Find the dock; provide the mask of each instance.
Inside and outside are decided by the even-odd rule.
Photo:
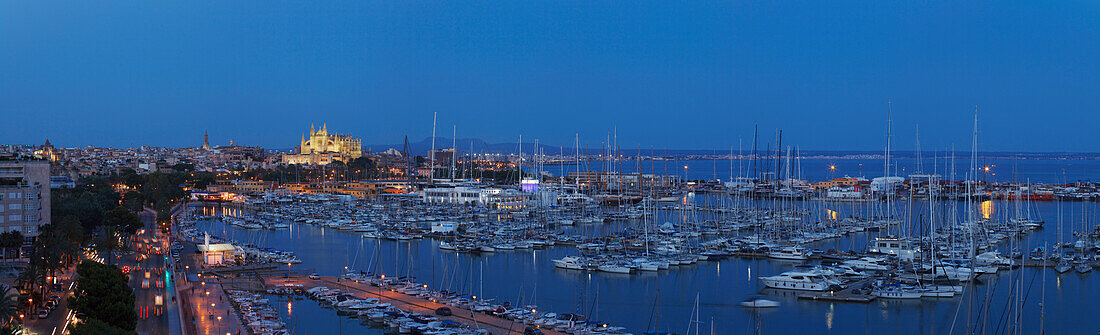
[[[223,284],[228,288],[243,290],[255,290],[259,287],[274,287],[286,285],[299,285],[306,290],[321,286],[337,289],[341,289],[359,298],[376,298],[395,307],[403,310],[426,315],[435,315],[435,309],[446,306],[452,310],[452,316],[437,316],[442,320],[449,320],[469,325],[474,328],[486,329],[491,334],[497,335],[506,334],[523,334],[526,326],[523,322],[510,320],[495,316],[476,312],[471,310],[443,304],[419,297],[405,294],[395,291],[390,288],[373,286],[366,283],[342,280],[332,276],[323,276],[316,281],[300,274],[294,274],[287,276],[266,276],[260,277],[264,282],[260,285],[245,278],[229,279],[223,279]],[[564,333],[546,329],[540,329],[544,334],[553,335],[566,335]]]

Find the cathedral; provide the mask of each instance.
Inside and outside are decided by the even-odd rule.
[[[316,131],[312,124],[309,137],[303,135],[299,146],[297,146],[294,154],[283,155],[283,163],[290,164],[326,164],[336,161],[347,162],[362,157],[362,140],[348,135],[328,134],[327,125],[323,125],[321,129]]]

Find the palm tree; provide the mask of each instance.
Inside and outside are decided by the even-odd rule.
[[[114,251],[123,249],[125,246],[124,241],[121,236],[122,235],[119,227],[111,225],[107,225],[102,227],[101,233],[97,240],[96,247],[101,251],[106,251],[106,260],[108,265],[113,265],[113,257]]]
[[[11,323],[11,321],[19,315],[20,307],[18,300],[18,291],[14,290],[9,286],[0,284],[0,325],[6,326]]]

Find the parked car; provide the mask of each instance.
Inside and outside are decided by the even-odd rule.
[[[536,335],[545,334],[539,329],[531,326],[527,326],[524,331],[524,335]]]
[[[44,319],[48,317],[50,313],[50,310],[46,308],[44,308],[39,310],[38,317],[40,319]]]
[[[452,315],[452,310],[448,307],[440,307],[435,310],[436,315],[443,316],[448,316]]]

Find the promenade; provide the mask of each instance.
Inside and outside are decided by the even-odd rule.
[[[238,313],[233,307],[224,291],[220,278],[205,276],[199,273],[201,268],[199,255],[195,253],[196,247],[193,243],[181,241],[184,247],[180,252],[180,262],[177,266],[177,270],[182,270],[180,275],[176,277],[177,291],[180,302],[184,334],[193,335],[248,334],[247,328],[243,324]]]
[[[492,334],[523,334],[526,326],[524,323],[443,304],[419,297],[405,294],[388,289],[390,288],[372,286],[366,283],[342,280],[329,276],[325,276],[315,280],[299,275],[285,276],[262,276],[264,287],[274,287],[289,284],[300,285],[306,290],[316,287],[323,286],[336,289],[342,289],[348,293],[360,298],[376,298],[402,310],[429,315],[435,315],[434,310],[440,307],[449,307],[452,312],[451,316],[439,317],[443,320],[450,320],[469,325],[473,327],[487,330]],[[243,278],[231,283],[227,280],[224,284],[232,289],[250,290],[257,287],[256,283]],[[565,333],[542,329],[543,333],[551,335],[564,335]]]

